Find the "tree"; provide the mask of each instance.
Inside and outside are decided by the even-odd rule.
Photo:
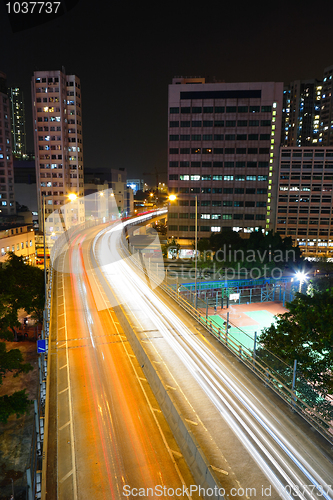
[[[0,270],[0,338],[12,340],[15,332],[15,328],[19,326],[18,317],[18,310],[22,308],[29,314],[32,314],[36,319],[41,320],[45,301],[44,292],[44,280],[43,271],[38,268],[24,263],[23,257],[19,257],[10,252],[8,259]]]
[[[211,248],[215,252],[214,259],[217,263],[222,263],[224,268],[227,262],[229,268],[237,268],[250,270],[255,268],[261,270],[260,272],[263,276],[267,276],[267,272],[272,272],[272,270],[278,268],[283,270],[286,264],[294,263],[298,266],[301,260],[301,253],[298,246],[294,247],[291,237],[282,238],[280,234],[270,231],[266,234],[262,231],[254,231],[250,233],[249,238],[243,238],[236,232],[230,229],[217,233],[213,233],[210,238]]]
[[[178,257],[178,253],[180,249],[180,244],[178,243],[173,239],[170,241],[165,245],[162,245],[162,252],[164,257],[167,257],[169,252],[172,256],[172,258],[176,258]]]
[[[203,260],[204,262],[213,260],[213,253],[211,249],[211,244],[209,239],[205,238],[201,238],[197,243],[197,249],[199,253],[198,260]],[[195,243],[192,248],[195,249]]]
[[[212,250],[216,252],[221,249],[225,250],[227,254],[229,250],[240,249],[244,247],[245,241],[241,237],[238,232],[231,230],[233,229],[229,229],[218,233],[212,233],[210,237],[210,241]]]
[[[2,383],[3,377],[5,377],[8,372],[15,372],[13,377],[17,377],[20,373],[27,373],[34,368],[28,363],[24,363],[22,354],[19,349],[12,349],[7,351],[5,342],[0,342],[0,386]],[[8,417],[14,413],[18,417],[28,411],[31,403],[24,388],[24,390],[14,392],[12,395],[5,395],[0,398],[0,423],[7,423]]]
[[[15,332],[15,327],[19,326],[18,317],[18,310],[22,308],[28,313],[40,320],[44,306],[44,280],[43,271],[35,267],[25,264],[23,258],[10,253],[8,259],[0,270],[0,338],[12,340]],[[15,377],[22,373],[26,373],[34,368],[28,363],[24,363],[22,354],[19,349],[12,349],[7,351],[5,342],[0,342],[0,386],[4,376],[9,372],[14,372]],[[0,422],[6,423],[10,415],[15,414],[19,416],[27,412],[31,403],[25,390],[15,392],[11,395],[5,395],[0,398]]]
[[[24,205],[20,205],[17,201],[16,203],[16,211],[19,212],[28,212],[29,210],[30,209],[26,206]]]
[[[264,330],[260,337],[260,342],[271,352],[284,360],[287,364],[292,365],[296,358],[298,369],[307,380],[311,381],[314,388],[324,396],[333,392],[333,378],[332,374],[333,360],[333,324],[332,319],[333,297],[333,288],[312,287],[311,295],[307,294],[296,293],[296,297],[292,302],[287,304],[289,310],[286,314],[279,315],[276,326],[274,324]]]

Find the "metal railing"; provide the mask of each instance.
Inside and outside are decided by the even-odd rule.
[[[43,461],[46,451],[44,448],[45,425],[46,384],[48,365],[48,343],[50,324],[51,300],[53,273],[51,268],[47,284],[43,324],[43,328],[41,334],[41,339],[45,339],[46,343],[46,348],[45,353],[41,353],[38,359],[39,379],[37,399],[34,400],[34,423],[30,456],[29,465],[26,471],[27,485],[27,493],[26,498],[29,500],[41,499]]]
[[[48,345],[51,317],[52,285],[54,273],[52,266],[51,266],[47,282],[44,313],[43,314],[43,327],[41,335],[41,339],[45,339],[46,343],[46,348],[45,353],[40,354],[38,359],[39,371],[39,381],[37,398],[34,402],[34,423],[29,464],[26,470],[27,488],[26,499],[33,500],[42,498],[42,489],[45,490],[45,475],[47,447],[47,421],[48,415],[47,404]],[[102,225],[106,226],[109,222],[121,224],[121,219],[105,221],[101,219],[96,219],[93,221],[88,221],[70,228],[59,237],[51,249],[51,256],[53,263],[65,249],[66,250],[71,243],[71,237],[76,231],[90,228],[94,226]],[[150,215],[153,217],[154,213]]]
[[[255,337],[254,339],[227,319],[221,326],[212,315],[208,315],[207,301],[203,302],[199,297],[195,298],[194,293],[186,288],[186,298],[178,287],[173,287],[164,282],[161,283],[161,269],[154,269],[151,263],[149,271],[142,266],[143,259],[139,257],[140,252],[128,243],[123,236],[122,241],[122,250],[131,255],[131,260],[142,272],[171,298],[176,301],[179,305],[202,325],[208,332],[231,352],[289,405],[297,412],[311,425],[319,431],[329,442],[333,444],[333,431],[331,417],[327,416],[327,409],[331,407],[333,401],[325,399],[313,389],[313,385],[296,372],[296,364],[292,367],[265,348]],[[253,342],[252,349],[242,343],[228,331],[231,325]]]
[[[250,288],[243,288],[240,286],[234,286],[227,284],[223,280],[223,287],[217,287],[215,282],[209,286],[204,282],[197,282],[197,296],[207,304],[216,310],[220,307],[228,307],[230,299],[230,295],[237,294],[237,299],[234,299],[234,304],[250,304],[259,302],[274,301],[279,300],[285,306],[286,302],[291,302],[295,294],[296,288],[290,286],[287,288],[284,283],[280,284],[276,283],[268,284],[264,286],[256,285]],[[181,285],[181,295],[190,296],[190,292],[194,291],[193,283],[179,283],[178,278],[175,283],[170,283],[171,279],[167,279],[167,284],[176,291]]]

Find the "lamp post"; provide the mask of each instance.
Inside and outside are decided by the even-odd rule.
[[[195,200],[195,255],[194,259],[195,269],[195,295],[194,304],[196,310],[197,308],[197,256],[198,248],[197,250],[198,242],[198,199],[197,195],[194,196]],[[172,201],[176,201],[177,199],[176,195],[170,195],[168,199],[172,202]]]
[[[46,265],[46,244],[45,225],[45,199],[47,195],[46,196],[43,192],[42,195],[42,219],[43,225],[42,223],[43,231],[43,241],[44,261],[44,286],[45,298],[45,302],[47,299],[47,284]]]
[[[45,199],[46,197],[50,197],[54,196],[52,194],[47,195],[43,193],[42,194],[42,219],[43,239],[44,261],[44,281],[45,299],[46,301],[47,293],[47,282],[46,261],[46,227],[45,222],[46,216]],[[67,196],[71,203],[77,199],[77,194],[73,193],[71,193],[67,195]],[[60,213],[60,208],[59,210],[59,215]]]
[[[198,219],[197,194],[195,197],[195,305],[195,309],[197,309],[197,250],[198,234],[198,230],[197,232],[198,226]]]
[[[305,273],[301,271],[300,271],[296,273],[296,277],[299,281],[299,288],[298,292],[301,293],[303,283],[306,281],[307,277]]]

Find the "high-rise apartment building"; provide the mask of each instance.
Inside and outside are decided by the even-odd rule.
[[[321,106],[320,121],[319,142],[326,146],[333,146],[333,65],[326,68],[325,67],[324,72],[322,88],[322,95]]]
[[[310,80],[298,80],[292,82],[284,88],[283,99],[283,112],[282,123],[281,144],[285,146],[304,146],[319,143],[319,130],[320,122],[321,102],[322,82],[314,79]]]
[[[10,103],[7,94],[6,75],[0,71],[0,219],[7,218],[7,216],[14,215],[16,211],[14,195],[14,186],[13,163],[11,140],[10,115]]]
[[[206,83],[205,78],[174,78],[169,88],[168,105],[168,184],[170,193],[176,194],[178,200],[170,204],[168,220],[168,236],[184,240],[193,240],[195,235],[195,196],[197,200],[198,237],[209,237],[210,233],[222,231],[227,228],[246,233],[259,229],[269,230],[274,227],[277,183],[278,161],[281,132],[283,89],[283,83]]]
[[[46,218],[61,205],[68,202],[68,194],[76,194],[79,198],[84,195],[83,159],[82,122],[81,93],[80,79],[74,75],[66,75],[64,71],[38,71],[34,73],[32,80],[33,119],[35,151],[36,175],[38,202],[40,217],[40,224],[42,223],[41,216],[43,209],[43,201],[45,201],[45,212]],[[77,222],[84,222],[84,204],[79,204],[79,213],[74,215]]]
[[[17,158],[24,158],[26,155],[26,141],[25,118],[25,109],[23,91],[18,87],[10,87],[8,90],[8,96],[10,101],[11,111],[11,129],[12,139],[13,155]]]
[[[315,256],[319,254],[329,254],[332,258],[333,250],[333,213],[332,209],[333,175],[333,147],[309,147],[281,148],[279,171],[279,182],[277,206],[276,231],[283,236],[291,236],[300,247],[306,256]]]
[[[300,146],[300,147],[314,145],[327,147],[333,145],[333,65],[325,68],[322,80],[299,80],[292,82],[284,87],[281,145],[289,147]]]

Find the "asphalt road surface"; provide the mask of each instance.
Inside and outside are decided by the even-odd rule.
[[[49,353],[50,365],[50,387],[46,493],[45,498],[66,500],[100,498],[106,499],[137,498],[139,491],[153,491],[167,487],[172,494],[167,498],[191,498],[185,487],[195,484],[175,441],[112,309],[106,307],[98,311],[95,300],[104,300],[93,292],[88,278],[90,245],[96,229],[90,229],[72,235],[69,247],[57,259],[53,288],[53,307]],[[192,498],[200,498],[195,492]]]

